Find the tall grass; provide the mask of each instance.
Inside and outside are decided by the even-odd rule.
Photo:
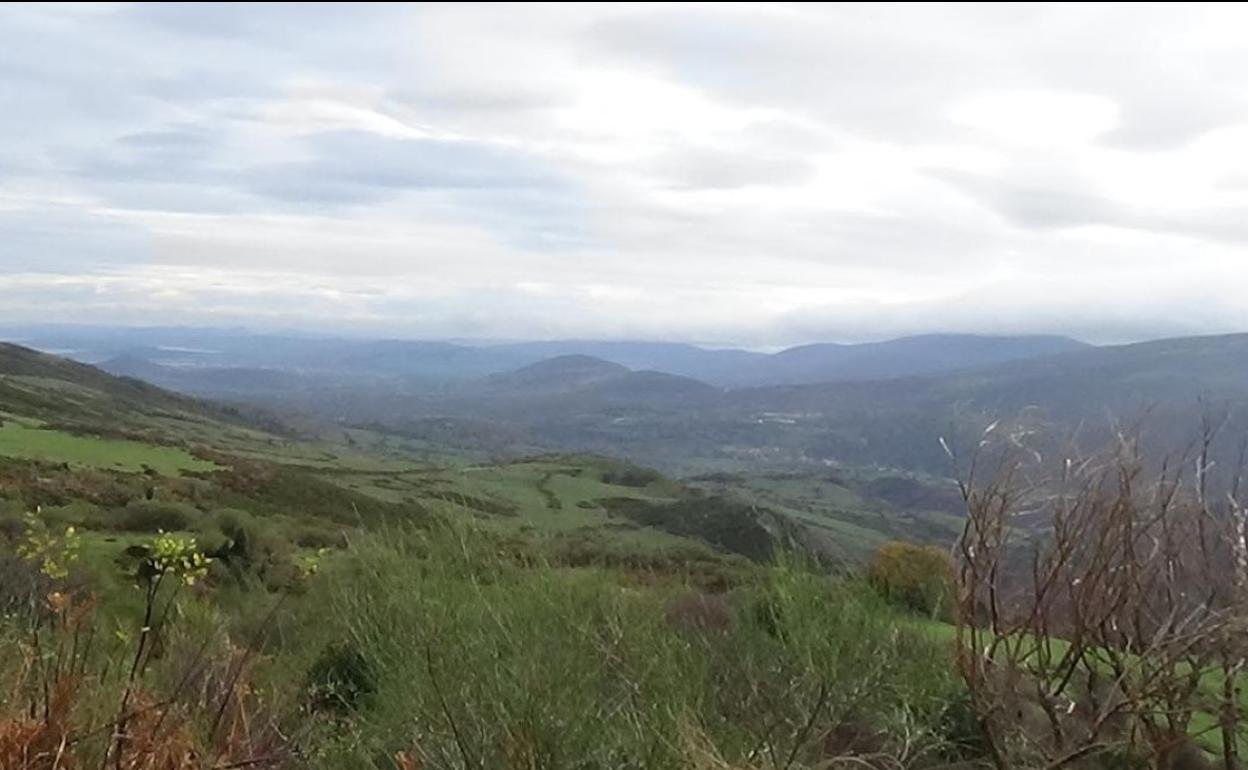
[[[680,584],[649,585],[643,590],[620,583],[619,573],[594,569],[561,569],[517,560],[487,539],[452,529],[366,536],[324,574],[302,611],[320,620],[300,632],[337,656],[351,649],[351,667],[366,670],[367,686],[325,722],[313,766],[322,768],[420,766],[428,768],[670,768],[695,767],[812,768],[849,755],[908,765],[923,763],[945,749],[949,705],[955,698],[948,655],[940,645],[924,638],[862,583],[827,578],[792,562],[763,571],[757,583],[710,602],[691,602]]]
[[[348,547],[325,558],[317,574],[281,597],[228,581],[213,589],[153,592],[161,623],[134,628],[119,614],[50,609],[31,631],[30,621],[0,621],[0,739],[0,770],[62,770],[109,765],[117,770],[202,770],[235,766],[403,770],[597,770],[688,768],[768,770],[845,766],[924,768],[947,758],[959,701],[949,650],[856,579],[828,577],[794,560],[752,569],[728,592],[708,594],[692,578],[632,575],[626,569],[548,562],[537,548],[446,525],[356,534]]]

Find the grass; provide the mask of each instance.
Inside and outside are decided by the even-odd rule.
[[[904,759],[914,767],[943,762],[953,750],[958,693],[943,644],[906,625],[906,620],[857,580],[828,578],[793,562],[745,570],[727,593],[707,594],[676,577],[634,582],[620,569],[558,566],[537,552],[480,530],[440,525],[427,528],[397,527],[357,535],[348,549],[326,556],[321,571],[297,591],[276,595],[226,584],[176,594],[177,608],[154,633],[160,651],[137,685],[146,702],[174,704],[172,746],[210,746],[212,712],[185,698],[219,686],[212,656],[249,661],[240,693],[250,700],[246,719],[254,726],[272,718],[289,738],[268,756],[298,756],[289,766],[325,770],[353,768],[544,768],[550,770],[738,768],[806,770],[847,752]],[[74,676],[79,705],[56,712],[76,766],[96,766],[110,733],[98,726],[116,704],[138,618],[130,595],[124,612],[98,615],[100,637]],[[0,732],[31,725],[24,698],[40,699],[42,688],[20,661],[63,654],[53,635],[32,648],[9,617],[0,622]],[[101,537],[83,547],[92,572],[108,569]],[[230,756],[250,767],[255,742],[242,742]]]
[[[951,543],[960,532],[962,517],[946,512],[909,507],[902,509],[870,497],[866,492],[873,473],[865,470],[853,471],[842,469],[832,472],[824,469],[799,472],[740,471],[733,473],[705,474],[692,478],[691,483],[695,486],[734,497],[775,511],[810,527],[825,539],[829,550],[848,562],[861,563],[880,545],[889,540],[902,539],[920,542]]]
[[[338,485],[392,504],[413,501],[443,512],[452,517],[475,520],[481,525],[498,532],[554,535],[608,527],[614,523],[601,501],[617,497],[650,502],[668,502],[689,494],[688,490],[664,478],[638,488],[603,482],[611,462],[589,456],[562,456],[491,465],[430,467],[404,472],[333,472],[322,476]],[[670,541],[653,529],[649,533],[654,541]]]
[[[674,581],[639,587],[621,583],[616,571],[518,564],[493,548],[488,534],[451,529],[432,533],[394,532],[365,539],[323,575],[304,607],[320,607],[315,625],[287,631],[307,644],[314,637],[322,650],[351,649],[368,663],[372,684],[350,732],[313,767],[385,767],[384,758],[411,751],[430,767],[687,768],[714,757],[730,766],[811,767],[843,750],[831,733],[870,733],[881,751],[899,750],[893,739],[905,725],[913,742],[933,752],[944,747],[947,710],[956,688],[940,645],[902,628],[898,615],[858,582],[830,580],[792,565],[759,571],[756,581],[724,596],[706,596]],[[297,654],[308,660],[316,650],[313,644]]]
[[[140,472],[149,468],[163,475],[175,476],[184,471],[209,471],[218,468],[215,464],[194,457],[184,449],[153,445],[131,440],[82,436],[8,419],[0,428],[0,455],[19,458],[68,463],[72,465],[131,472]]]

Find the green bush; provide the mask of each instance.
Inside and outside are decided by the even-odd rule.
[[[605,484],[638,488],[646,486],[662,478],[661,474],[653,470],[636,466],[627,466],[625,467],[609,469],[603,473],[601,479]]]
[[[172,532],[190,529],[201,515],[199,511],[191,506],[179,503],[148,501],[131,501],[114,519],[113,529],[135,532],[155,533],[159,531]]]
[[[356,646],[348,642],[341,642],[328,645],[312,665],[307,677],[307,687],[310,708],[317,711],[342,715],[359,710],[376,691],[378,686],[376,674],[373,667]]]
[[[933,618],[946,616],[951,609],[952,587],[952,561],[947,552],[941,548],[896,541],[890,541],[880,546],[869,563],[867,573],[870,584],[885,598],[909,609]]]

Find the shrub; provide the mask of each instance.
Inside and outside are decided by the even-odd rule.
[[[317,711],[342,715],[359,710],[377,690],[377,678],[374,668],[356,645],[346,642],[329,644],[312,665],[307,676],[307,686],[310,707]]]
[[[213,556],[234,567],[245,568],[255,567],[264,562],[269,554],[279,549],[279,542],[269,532],[246,511],[234,509],[223,509],[213,513],[210,531],[214,530],[224,538],[224,542],[212,552]]]
[[[26,614],[37,608],[43,599],[52,589],[53,581],[35,565],[18,556],[16,552],[0,549],[0,617],[16,614]]]
[[[115,528],[126,531],[152,533],[163,531],[168,532],[187,530],[199,516],[199,512],[194,508],[184,504],[147,501],[132,501],[120,513],[115,523]]]
[[[345,541],[344,533],[340,528],[336,529],[327,527],[315,526],[305,526],[298,529],[294,539],[295,544],[301,548],[315,549],[332,548],[339,548],[343,546]]]
[[[0,511],[0,540],[9,543],[15,543],[21,538],[25,528],[22,513],[15,511]]]
[[[601,478],[604,484],[639,488],[646,486],[661,479],[661,475],[656,471],[650,469],[634,466],[609,469],[603,473]]]
[[[867,573],[870,584],[888,600],[914,611],[933,617],[944,617],[951,610],[952,584],[952,561],[947,552],[935,546],[925,546],[899,541],[891,541],[879,546],[869,564]]]

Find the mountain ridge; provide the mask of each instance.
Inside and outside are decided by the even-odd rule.
[[[768,353],[731,348],[714,349],[676,342],[557,340],[474,346],[438,341],[293,337],[237,333],[213,328],[198,336],[193,330],[158,329],[88,333],[79,331],[25,332],[30,346],[60,352],[123,374],[134,371],[137,359],[165,368],[149,372],[157,383],[207,396],[218,393],[197,375],[209,369],[233,370],[253,378],[258,370],[274,370],[296,375],[307,385],[363,384],[370,381],[392,388],[411,390],[479,379],[564,355],[588,355],[636,370],[650,370],[697,379],[722,388],[877,379],[952,370],[1091,347],[1070,338],[1040,335],[930,334],[862,344],[814,343]]]

